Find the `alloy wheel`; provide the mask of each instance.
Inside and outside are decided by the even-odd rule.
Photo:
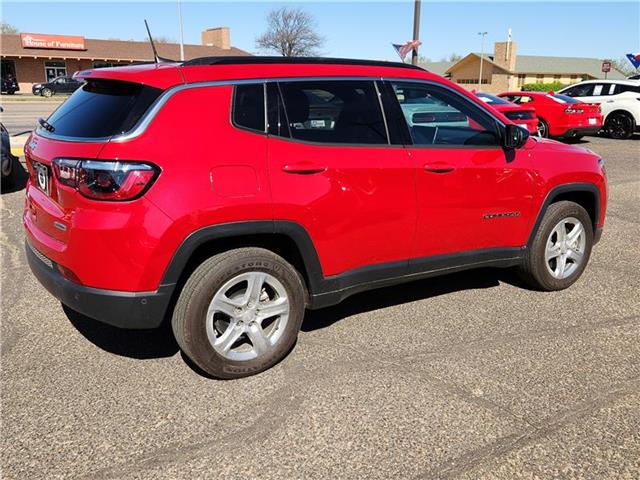
[[[558,222],[551,232],[547,240],[545,252],[545,264],[550,274],[557,279],[564,279],[572,275],[579,267],[583,261],[586,249],[586,236],[584,227],[580,221],[574,217],[567,217]]]
[[[538,135],[539,137],[546,138],[548,134],[547,129],[547,125],[545,121],[539,120],[538,127]]]
[[[607,123],[607,132],[611,137],[616,138],[625,138],[628,136],[631,129],[632,123],[631,119],[625,115],[614,115]]]
[[[290,306],[286,290],[280,281],[268,273],[256,271],[240,274],[225,283],[215,294],[210,303],[206,316],[206,329],[208,340],[217,353],[230,360],[239,361],[251,360],[270,351],[282,336],[289,319]]]

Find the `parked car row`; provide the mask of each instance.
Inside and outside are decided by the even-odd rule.
[[[566,87],[558,92],[503,92],[496,96],[481,92],[474,92],[480,99],[532,133],[536,133],[542,137],[562,138],[575,141],[586,135],[594,135],[602,131],[612,138],[627,139],[640,130],[640,80],[593,80]]]

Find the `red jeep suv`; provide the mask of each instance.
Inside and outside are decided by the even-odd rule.
[[[411,65],[359,60],[255,57],[229,57],[83,71],[75,75],[86,83],[33,132],[24,150],[30,175],[23,218],[30,268],[44,287],[68,307],[95,319],[123,328],[154,328],[167,317],[182,351],[207,373],[224,378],[241,377],[267,369],[283,358],[294,344],[306,310],[336,304],[355,292],[476,267],[516,267],[535,289],[550,291],[566,288],[579,278],[602,231],[608,192],[602,159],[588,150],[534,137],[457,85]]]

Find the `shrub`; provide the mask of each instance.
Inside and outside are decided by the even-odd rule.
[[[536,83],[526,84],[522,86],[522,91],[529,91],[542,92],[557,91],[563,88],[568,85],[559,82],[553,82],[551,83]]]

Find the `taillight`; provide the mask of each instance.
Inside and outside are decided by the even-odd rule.
[[[564,112],[568,114],[580,114],[584,112],[584,110],[576,108],[569,107],[565,109]]]
[[[57,181],[61,184],[73,188],[88,198],[99,200],[122,201],[137,199],[152,185],[159,173],[159,169],[151,164],[127,161],[107,161],[70,159],[58,158],[53,161],[53,168]]]

